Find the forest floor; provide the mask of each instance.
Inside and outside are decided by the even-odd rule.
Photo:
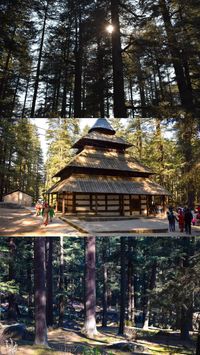
[[[43,221],[41,216],[36,217],[34,208],[18,209],[0,208],[0,236],[68,236],[72,237],[92,235],[101,236],[108,236],[112,233],[112,236],[121,236],[125,235],[132,236],[170,236],[174,237],[181,236],[189,236],[184,233],[179,233],[177,224],[176,228],[176,232],[168,232],[168,222],[166,218],[153,217],[151,218],[124,219],[112,220],[99,219],[94,221],[90,220],[87,221],[73,217],[61,217],[61,214],[57,214],[53,219],[53,221],[46,226],[43,225]],[[192,226],[192,236],[200,236],[200,226]]]
[[[172,332],[152,329],[144,331],[141,329],[137,328],[137,341],[129,341],[124,337],[117,335],[117,327],[107,327],[106,329],[98,328],[99,334],[95,339],[90,339],[86,337],[79,331],[72,329],[53,329],[48,331],[49,349],[43,348],[33,345],[33,342],[27,341],[19,341],[16,352],[13,352],[14,355],[69,355],[73,354],[96,355],[104,354],[113,355],[129,355],[133,354],[137,355],[141,354],[146,355],[150,354],[159,355],[171,355],[186,354],[190,355],[195,354],[195,343],[194,339],[190,341],[181,341],[179,334]],[[8,355],[4,347],[1,347],[0,352],[1,355]],[[133,348],[130,348],[132,343]]]

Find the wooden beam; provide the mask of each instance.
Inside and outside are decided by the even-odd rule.
[[[129,195],[129,199],[130,211],[130,215],[132,215],[131,201],[131,195]]]
[[[58,193],[56,193],[56,205],[55,212],[58,212]]]
[[[121,195],[120,193],[119,198],[120,211],[120,215],[123,216],[124,216],[124,195],[123,194]]]
[[[163,196],[163,213],[166,213],[166,196]]]
[[[65,214],[65,192],[63,192],[62,203],[62,214]]]
[[[95,194],[95,215],[97,215],[98,211],[98,205],[97,194]]]
[[[73,195],[72,208],[72,212],[75,213],[76,213],[76,194],[74,191],[73,193],[72,197]]]

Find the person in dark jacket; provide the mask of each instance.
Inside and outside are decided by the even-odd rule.
[[[167,215],[169,223],[169,230],[170,232],[174,232],[175,230],[175,222],[176,218],[173,212],[173,209],[171,208],[169,208],[169,212],[168,210]]]
[[[193,216],[189,208],[187,208],[184,214],[185,230],[185,231],[187,234],[191,234],[191,224],[193,217]]]

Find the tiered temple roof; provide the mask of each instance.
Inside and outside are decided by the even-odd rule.
[[[75,192],[80,193],[99,193],[122,194],[149,195],[158,195],[162,196],[171,194],[167,190],[158,184],[148,179],[153,173],[149,168],[145,166],[136,159],[129,156],[124,150],[132,146],[123,139],[115,136],[115,131],[106,119],[100,118],[96,122],[86,135],[80,138],[72,147],[77,148],[78,152],[67,165],[57,173],[54,177],[59,177],[62,179],[46,192],[49,193]]]

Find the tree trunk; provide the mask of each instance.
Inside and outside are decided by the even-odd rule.
[[[46,291],[45,282],[46,278],[45,261],[45,245],[46,241],[44,237],[36,237],[34,243],[34,267],[35,275],[34,273],[35,296],[35,345],[41,345],[48,346],[47,336],[46,313]]]
[[[199,325],[199,329],[197,337],[196,348],[196,353],[194,354],[199,355],[200,355],[200,322]]]
[[[15,265],[14,263],[16,255],[16,247],[17,249],[15,242],[13,238],[10,238],[9,243],[9,280],[15,280]],[[17,321],[19,313],[18,306],[17,307],[16,299],[14,294],[9,294],[8,301],[8,311],[7,316],[9,320],[12,320]]]
[[[52,326],[53,324],[53,272],[52,268],[53,248],[53,239],[52,237],[48,237],[46,243],[46,251],[47,259],[46,257],[47,264],[47,278],[46,282],[47,286],[47,299],[46,312],[46,316],[47,326]]]
[[[126,254],[125,248],[126,246],[126,241],[125,237],[121,237],[120,240],[121,248],[120,252],[121,264],[121,273],[120,292],[120,321],[118,333],[119,335],[123,335],[124,334],[125,320],[125,311],[126,293],[126,260],[125,262]]]
[[[184,305],[181,308],[180,330],[181,332],[181,339],[185,340],[190,339],[190,335],[189,332],[191,328],[191,319],[193,311],[193,307],[191,297],[187,297],[184,301]],[[185,254],[184,258],[182,260],[182,267],[187,269],[190,265],[189,260],[191,256],[193,253],[193,251],[191,243],[191,239],[187,237],[183,237],[182,240],[183,249],[183,253]]]
[[[88,337],[92,337],[98,334],[96,326],[96,277],[95,262],[96,238],[94,237],[86,237],[85,252],[85,262],[86,266],[85,275],[85,308],[86,306],[85,313],[85,320],[83,329],[83,333],[85,333]]]
[[[160,0],[159,2],[165,27],[167,34],[169,48],[172,56],[172,61],[174,68],[176,76],[176,79],[180,95],[180,97],[182,105],[188,113],[194,113],[193,96],[193,95],[192,91],[188,88],[186,79],[182,64],[182,56],[180,52],[178,43],[171,22],[169,11],[167,7],[166,2],[165,0]]]
[[[32,103],[31,113],[31,117],[34,117],[35,113],[35,108],[37,97],[40,74],[40,71],[42,55],[44,40],[46,26],[48,11],[49,0],[47,0],[45,8],[43,24],[42,33],[40,44],[38,60],[37,65],[36,76],[34,86],[34,91]]]
[[[122,54],[120,35],[119,11],[119,0],[111,0],[111,12],[112,24],[114,28],[112,35],[112,54],[113,76],[113,83],[114,113],[114,117],[119,118],[126,118],[127,114],[125,104],[124,81],[123,69]]]
[[[21,117],[24,118],[25,114],[26,107],[26,103],[28,94],[29,85],[30,77],[29,78],[28,76],[27,81],[26,87],[24,100],[23,105]]]
[[[108,274],[108,270],[106,256],[107,258],[107,239],[105,238],[104,237],[102,242],[103,244],[102,253],[103,271],[103,294],[102,298],[103,312],[102,323],[102,327],[106,327],[107,325],[107,316],[108,298],[108,287],[107,282]]]
[[[98,74],[97,72],[98,78],[98,102],[100,117],[105,117],[105,107],[104,100],[105,92],[105,88],[103,74],[104,63],[103,59],[104,57],[104,53],[102,49],[102,43],[100,35],[97,40],[97,56]]]
[[[135,322],[134,321],[135,317],[134,316],[134,307],[135,309],[134,300],[134,283],[133,264],[132,258],[133,246],[133,238],[129,238],[128,241],[128,321],[132,322],[131,323],[131,326],[134,326]]]
[[[82,39],[81,12],[79,15],[79,24],[76,17],[76,42],[74,54],[75,56],[75,70],[74,89],[74,116],[75,118],[82,117],[81,102],[82,79]]]
[[[63,326],[64,314],[64,294],[63,296],[64,290],[64,249],[63,238],[61,235],[60,240],[60,267],[59,284],[59,294],[60,292],[59,301],[59,326],[61,327]]]
[[[144,322],[143,329],[148,329],[149,325],[150,315],[150,310],[151,306],[150,295],[147,295],[146,299],[146,303],[144,311]],[[156,282],[157,264],[157,260],[154,260],[151,271],[150,281],[149,283],[149,287],[148,287],[151,292],[155,287]]]

